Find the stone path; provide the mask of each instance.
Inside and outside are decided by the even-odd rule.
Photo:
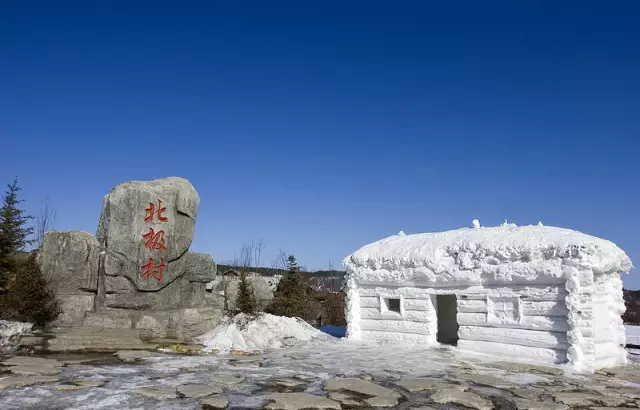
[[[333,343],[329,345],[319,345],[252,356],[234,357],[122,351],[114,355],[84,356],[11,357],[0,361],[0,409],[129,409],[277,409],[290,410],[313,409],[369,409],[374,408],[421,409],[532,410],[545,409],[560,410],[640,407],[640,366],[636,363],[627,368],[587,375],[567,375],[560,369],[500,362],[489,363],[462,357],[446,349],[412,352],[390,347],[372,347]]]

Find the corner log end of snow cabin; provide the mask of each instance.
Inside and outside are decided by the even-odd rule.
[[[402,232],[365,246],[345,258],[347,301],[347,338],[358,340],[412,343],[426,346],[440,344],[453,345],[462,350],[514,361],[551,365],[564,364],[583,372],[626,364],[625,331],[621,317],[625,309],[620,275],[630,270],[633,264],[626,254],[612,242],[564,228],[507,224],[496,227],[481,227],[475,222],[473,227],[444,232],[406,235]]]

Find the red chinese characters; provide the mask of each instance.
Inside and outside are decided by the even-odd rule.
[[[155,203],[149,203],[149,207],[145,209],[146,213],[144,221],[145,223],[152,222],[155,216],[157,215],[158,222],[167,222],[168,220],[164,215],[165,210],[166,212],[166,207],[162,207],[162,201],[158,199],[157,209]]]
[[[164,234],[165,234],[163,230],[160,230],[156,233],[153,228],[149,228],[149,231],[143,235],[145,242],[145,247],[151,250],[167,250]]]
[[[142,266],[141,265],[142,273],[142,277],[148,280],[152,276],[162,284],[164,269],[166,266],[166,264],[163,257],[159,265],[155,265],[154,258],[148,258],[148,263]]]
[[[167,265],[163,256],[160,260],[160,264],[156,264],[154,258],[149,257],[147,263],[141,266],[141,277],[147,280],[152,278],[162,283],[164,271]],[[145,248],[154,251],[158,251],[167,250],[164,230],[157,231],[153,228],[149,227],[148,232],[142,235]],[[168,218],[164,214],[167,208],[162,206],[162,201],[158,199],[157,204],[149,202],[149,206],[145,209],[145,215],[144,222],[149,223],[153,222],[162,223],[168,222]]]

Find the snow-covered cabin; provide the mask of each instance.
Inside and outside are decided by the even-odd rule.
[[[444,232],[406,235],[402,232],[365,246],[345,258],[347,298],[347,337],[356,340],[379,340],[417,343],[422,345],[451,344],[462,350],[482,353],[518,361],[552,364],[566,363],[580,372],[626,364],[625,332],[621,316],[625,310],[620,274],[631,270],[632,263],[625,253],[612,242],[575,231],[556,227],[503,225],[498,227],[481,227],[475,220],[473,227]]]

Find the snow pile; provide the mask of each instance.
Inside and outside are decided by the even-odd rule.
[[[442,285],[454,282],[461,284],[529,282],[539,279],[555,279],[557,283],[564,276],[562,268],[563,261],[572,260],[581,267],[587,267],[597,274],[627,272],[633,267],[627,254],[612,242],[568,229],[544,226],[518,226],[509,223],[496,227],[481,227],[474,223],[475,228],[465,228],[443,232],[392,236],[365,246],[345,258],[344,263],[350,275],[360,283],[379,282],[402,284]]]
[[[226,319],[221,325],[196,339],[206,347],[202,350],[208,352],[217,351],[221,353],[228,353],[233,350],[248,352],[258,351],[262,352],[268,349],[276,349],[293,346],[299,342],[304,342],[316,339],[329,340],[331,337],[298,318],[282,317],[264,313],[257,316],[246,315],[241,313],[231,318]]]
[[[30,333],[34,325],[31,323],[0,320],[0,352],[9,352],[16,348],[21,335]]]

